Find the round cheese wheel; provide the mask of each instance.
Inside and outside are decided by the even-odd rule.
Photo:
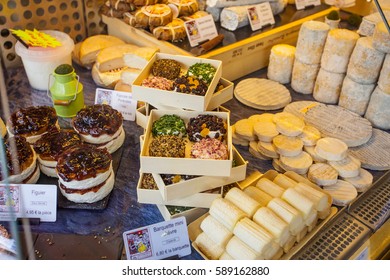
[[[254,130],[254,132],[259,140],[265,142],[272,142],[272,139],[279,134],[279,133],[276,127],[276,124],[272,122],[259,122],[255,123],[253,128]]]
[[[385,92],[390,93],[390,54],[387,54],[384,61],[383,65],[381,69],[380,75],[378,81],[378,86],[381,90]]]
[[[360,168],[359,171],[359,175],[355,177],[347,178],[342,178],[346,181],[350,183],[355,187],[358,192],[363,192],[365,191],[372,185],[373,181],[373,175],[368,171],[362,168]]]
[[[315,82],[318,72],[320,68],[320,64],[306,64],[302,62],[296,58],[294,62],[291,81],[291,86],[293,90],[299,93],[306,94],[312,94],[313,92]]]
[[[339,173],[333,167],[326,163],[316,163],[312,165],[311,165],[308,172],[308,179],[318,185],[324,186],[327,185],[332,185],[336,183],[337,183]]]
[[[292,71],[295,55],[295,47],[290,45],[284,44],[277,44],[272,47],[270,52],[269,63],[267,70],[267,75],[268,79],[284,84],[290,83],[291,79]]]
[[[309,168],[312,164],[312,159],[308,153],[302,151],[299,155],[294,157],[280,156],[280,163],[281,167],[287,171],[293,171],[299,174],[305,174],[307,173]]]
[[[313,94],[314,99],[318,101],[323,103],[334,104],[338,103],[340,93],[342,85],[345,75],[344,73],[333,73],[328,71],[323,68],[321,68],[318,73],[314,87]]]
[[[324,191],[331,195],[333,200],[333,204],[337,206],[344,206],[348,205],[351,201],[357,197],[357,191],[355,187],[350,183],[342,180],[338,180],[336,184],[331,185],[323,187]]]
[[[356,158],[348,154],[345,158],[339,161],[329,161],[328,164],[332,166],[335,170],[336,169],[340,176],[344,178],[348,178],[355,177],[359,175],[359,171],[361,166],[361,161]]]
[[[346,29],[334,29],[329,31],[326,41],[321,59],[321,68],[327,71],[334,73],[346,73],[349,60],[356,43],[360,36],[356,32]]]
[[[279,158],[279,155],[275,147],[272,143],[267,142],[259,141],[257,146],[257,150],[263,155],[270,158]]]
[[[385,130],[390,129],[390,93],[384,92],[377,86],[373,92],[369,101],[365,115],[365,118],[371,122],[373,126]]]
[[[389,32],[386,27],[384,22],[380,21],[382,22],[377,23],[373,35],[373,46],[378,50],[384,53],[390,53],[390,36]]]
[[[317,21],[305,21],[301,26],[298,36],[296,47],[296,51],[295,56],[302,62],[306,64],[318,64],[320,63],[323,50],[328,33],[330,29],[329,25],[323,22]]]
[[[373,42],[372,37],[362,37],[357,40],[356,46],[353,51],[348,65],[347,74],[350,78],[359,83],[366,84],[372,84],[377,82],[377,81],[382,64],[383,63],[385,54],[383,52],[379,51],[373,47]]]
[[[366,111],[370,97],[376,85],[377,84],[362,84],[358,83],[351,79],[347,76],[345,76],[341,90],[338,105],[353,112],[361,116],[363,116]],[[389,62],[390,65],[390,59]]]
[[[280,155],[293,157],[294,156],[298,156],[302,151],[303,145],[303,141],[300,139],[296,137],[291,137],[283,135],[279,135],[274,138],[272,142],[275,147],[276,152],[280,154]]]
[[[305,125],[304,121],[301,119],[292,114],[286,112],[282,112],[274,115],[274,119],[273,119],[276,125],[276,129],[282,134],[288,136],[297,136],[301,134]]]
[[[301,134],[298,137],[302,140],[304,145],[307,146],[315,146],[317,141],[321,138],[321,134],[319,130],[313,126],[307,125],[306,125],[303,129]]]
[[[315,146],[304,146],[304,151],[306,152],[312,157],[313,161],[317,163],[326,162],[327,160],[319,156],[315,151]]]
[[[336,161],[344,159],[347,155],[348,147],[344,142],[338,139],[329,137],[325,137],[319,140],[318,140],[315,148],[315,152],[321,157],[329,161]]]
[[[268,113],[264,113],[262,114],[258,114],[252,115],[247,119],[255,123],[258,122],[273,122],[273,120],[274,114]]]

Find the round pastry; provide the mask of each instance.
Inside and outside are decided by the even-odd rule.
[[[191,94],[203,96],[207,93],[208,86],[201,80],[197,78],[190,76],[183,76],[176,78],[171,89],[174,91],[178,92]]]
[[[155,137],[161,135],[173,135],[177,136],[182,137],[186,136],[187,132],[186,131],[186,127],[184,122],[181,118],[176,115],[165,115],[153,122],[152,129],[152,135]]]
[[[122,18],[124,13],[133,11],[135,10],[135,6],[134,4],[119,0],[112,0],[110,1],[106,1],[106,3],[100,7],[99,12],[101,14],[105,15],[109,17]]]
[[[196,64],[190,66],[187,72],[187,76],[192,76],[197,78],[203,81],[207,84],[210,84],[213,79],[216,72],[216,68],[209,63],[194,63]]]
[[[227,160],[229,158],[229,154],[227,146],[219,140],[214,138],[205,138],[195,143],[191,148],[191,157],[201,159]]]
[[[204,138],[215,138],[223,141],[225,136],[227,133],[227,123],[221,118],[214,115],[210,115],[202,114],[194,118],[190,118],[190,119],[187,125],[187,131],[189,140],[194,142],[199,141]]]
[[[34,184],[39,180],[40,171],[36,161],[37,156],[33,149],[23,136],[15,136],[6,140],[4,144],[5,148],[6,164],[8,176],[8,183],[14,183]],[[0,172],[0,184],[5,179],[2,172]],[[13,147],[16,147],[16,151],[13,150]],[[16,162],[13,161],[15,158]]]
[[[186,140],[180,137],[172,135],[161,135],[154,138],[150,144],[149,149],[149,155],[156,157],[163,157],[184,158],[185,156]]]
[[[68,129],[66,130],[53,130],[42,136],[39,140],[34,143],[33,147],[38,156],[38,160],[40,169],[43,173],[50,177],[57,177],[55,169],[59,155],[65,150],[73,146],[82,144],[81,136],[73,130]]]
[[[179,12],[179,16],[186,16],[191,15],[193,14],[199,10],[199,8],[197,0],[168,0],[168,3],[177,6]]]
[[[171,90],[173,83],[172,81],[167,79],[163,77],[154,76],[154,77],[147,78],[143,80],[141,85],[145,87],[156,88],[156,89],[167,90]]]
[[[137,27],[147,28],[152,27],[165,25],[172,21],[173,17],[173,13],[169,6],[165,4],[155,4],[141,7],[140,9],[136,11],[135,16]]]
[[[59,185],[61,193],[69,200],[78,203],[92,203],[101,200],[109,194],[113,188],[114,184],[114,174],[112,166],[112,158],[107,149],[98,149],[92,145],[84,144],[82,145],[74,146],[64,151],[58,158],[56,170],[59,180]]]
[[[28,143],[32,144],[40,138],[44,134],[48,132],[49,130],[59,126],[58,123],[58,118],[55,111],[53,107],[45,106],[30,106],[32,107],[23,108],[16,111],[12,113],[7,123],[7,129],[10,136],[16,135],[25,137]]]
[[[82,141],[95,145],[99,148],[107,148],[110,153],[112,153],[122,146],[125,138],[125,133],[123,127],[123,117],[121,113],[110,106],[105,104],[95,104],[97,105],[87,106],[79,111],[76,116],[72,120],[72,125],[75,131],[80,134]]]
[[[152,32],[155,37],[160,40],[175,42],[177,42],[182,40],[187,37],[186,33],[183,20],[179,18],[174,18],[173,21],[164,26],[160,26],[155,28],[153,28]]]
[[[158,59],[153,63],[151,71],[154,76],[161,77],[171,80],[173,80],[179,77],[181,71],[181,67],[180,63],[172,59]]]

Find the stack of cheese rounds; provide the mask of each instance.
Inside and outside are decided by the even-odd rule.
[[[337,183],[339,179],[350,182],[355,188],[355,192],[363,192],[371,186],[373,179],[372,175],[361,167],[361,161],[349,153],[349,148],[346,143],[333,137],[324,137],[314,126],[306,124],[303,118],[288,112],[283,112],[274,114],[267,113],[259,115],[254,115],[246,119],[240,120],[233,125],[236,132],[234,136],[234,143],[239,144],[242,140],[245,145],[249,146],[249,152],[257,158],[265,160],[272,160],[272,164],[275,169],[280,172],[291,171],[308,177],[309,180],[320,186],[330,186]],[[334,203],[337,204],[337,198]]]
[[[256,182],[242,190],[238,188],[231,188],[224,198],[218,198],[213,201],[208,214],[200,223],[200,234],[195,238],[194,243],[199,250],[209,259],[242,259],[246,260],[263,259],[278,259],[285,253],[289,252],[293,247],[297,243],[318,224],[318,219],[324,219],[329,216],[332,199],[328,194],[296,173],[277,174],[272,180],[263,176]]]

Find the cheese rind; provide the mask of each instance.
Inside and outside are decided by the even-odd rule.
[[[294,157],[280,156],[280,159],[281,167],[287,171],[293,171],[299,174],[306,174],[309,168],[312,164],[313,163],[312,159],[310,155],[303,151],[299,154],[299,155]]]
[[[339,98],[338,105],[344,108],[363,116],[366,111],[371,95],[376,85],[377,84],[362,84],[358,83],[346,76],[344,79]],[[389,62],[390,65],[390,59]]]
[[[322,186],[327,185],[331,185],[336,183],[338,179],[338,175],[339,175],[336,169],[335,169],[330,165],[326,163],[317,163],[310,166],[308,173],[308,179],[318,185]]]
[[[274,145],[276,150],[280,155],[290,157],[299,156],[302,152],[303,145],[303,141],[297,137],[291,137],[283,135],[279,135],[275,137],[274,136],[273,143]]]
[[[330,137],[324,137],[317,141],[317,144],[315,148],[315,152],[321,157],[329,161],[336,161],[344,159],[347,155],[348,147],[344,142],[338,139]]]
[[[225,199],[229,201],[244,212],[248,217],[252,217],[253,215],[256,211],[261,205],[255,200],[238,188],[231,188],[225,196]]]
[[[201,222],[200,227],[209,237],[212,241],[224,248],[225,247],[227,243],[233,235],[229,230],[218,221],[210,215],[209,215]]]
[[[346,181],[350,183],[355,187],[358,192],[363,192],[365,191],[372,185],[373,181],[373,175],[368,171],[362,168],[360,168],[359,171],[359,175],[355,177],[349,178],[342,178]]]
[[[347,76],[356,82],[363,84],[372,84],[377,82],[377,81],[382,64],[383,63],[385,54],[383,52],[379,51],[373,47],[373,42],[372,37],[362,37],[358,39],[355,47],[350,58],[347,71]]]
[[[312,94],[314,88],[315,82],[318,72],[320,68],[320,64],[306,64],[302,62],[297,58],[295,58],[292,74],[291,82],[291,86],[296,92],[304,94]]]
[[[390,129],[390,94],[383,91],[377,86],[372,94],[365,114],[365,118],[371,122],[373,126],[381,129],[386,130]]]
[[[337,161],[329,161],[328,163],[335,169],[336,169],[340,176],[345,178],[349,178],[358,176],[361,165],[361,161],[351,155],[347,155],[343,160]]]
[[[211,204],[209,212],[211,216],[212,216],[221,223],[229,230],[232,231],[237,222],[241,219],[247,216],[246,215],[241,209],[240,209],[234,205],[234,204],[227,200],[222,198],[217,198]]]
[[[380,72],[380,75],[378,81],[378,86],[381,90],[385,92],[390,93],[390,54],[387,54],[386,56]]]
[[[344,73],[333,73],[328,71],[321,67],[318,73],[314,87],[313,94],[314,99],[320,102],[330,104],[337,104],[338,102],[341,89],[345,75]]]
[[[324,186],[324,191],[325,191],[331,195],[333,199],[333,204],[339,206],[344,206],[348,205],[351,201],[357,197],[357,191],[355,187],[350,183],[342,180],[338,180],[337,183],[329,186]]]
[[[386,27],[384,22],[378,22],[376,26],[373,35],[373,46],[378,50],[384,53],[390,53],[390,36],[389,32]]]
[[[294,61],[295,55],[295,47],[290,45],[284,44],[277,44],[272,47],[270,52],[269,63],[267,70],[267,75],[268,79],[278,82],[282,84],[286,84],[291,82],[291,78]]]
[[[214,260],[218,260],[221,255],[223,254],[224,250],[224,248],[219,245],[212,240],[205,232],[201,232],[197,237],[194,242],[198,247],[203,254],[209,259]]]

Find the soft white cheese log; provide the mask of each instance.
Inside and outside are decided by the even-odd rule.
[[[223,9],[220,15],[220,18],[221,26],[226,29],[232,31],[236,30],[249,24],[249,20],[247,14],[247,10],[248,6],[236,6],[232,7],[228,7]]]
[[[219,258],[219,260],[234,260],[232,256],[231,256],[225,251]]]
[[[283,174],[279,174],[274,178],[273,182],[281,187],[285,189],[287,189],[291,187],[293,187],[298,183],[296,182],[285,175]]]
[[[267,207],[261,207],[257,211],[253,217],[253,221],[263,227],[273,235],[276,243],[278,243],[282,247],[287,241],[291,235],[287,223],[280,218],[277,214]]]
[[[278,82],[282,84],[286,84],[291,82],[291,78],[294,61],[295,55],[295,47],[290,45],[284,44],[277,44],[272,47],[270,52],[269,63],[267,71],[267,75],[268,79]]]
[[[267,204],[274,198],[268,194],[257,187],[253,186],[248,186],[248,187],[244,189],[244,192],[254,199],[262,206],[267,206]]]
[[[359,36],[356,32],[345,29],[334,29],[329,31],[326,41],[321,59],[321,68],[334,73],[346,73],[349,60],[356,43],[359,38]]]
[[[377,86],[372,94],[365,114],[365,118],[371,122],[373,126],[385,130],[390,129],[390,94],[383,91]]]
[[[366,111],[371,95],[376,85],[377,84],[362,84],[358,83],[346,76],[344,79],[340,94],[338,105],[344,108],[363,116]],[[390,78],[390,70],[389,72],[389,80]],[[390,82],[389,84],[389,91],[390,89]],[[390,59],[389,64],[390,66]]]
[[[307,21],[302,24],[299,32],[296,47],[296,51],[295,55],[297,59],[303,63],[308,64],[318,64],[320,63],[323,50],[328,33],[330,29],[329,25],[323,22],[315,21]]]
[[[241,209],[240,209],[234,205],[234,204],[227,200],[222,198],[216,198],[212,203],[209,210],[210,215],[212,216],[226,227],[229,231],[233,231],[233,229],[237,222],[241,219],[247,216],[246,215]]]
[[[376,26],[373,35],[373,46],[378,50],[385,53],[390,53],[390,35],[384,23],[385,22],[379,22]]]
[[[269,0],[225,0],[207,0],[206,3],[208,7],[221,8],[237,6],[249,5],[262,3],[263,2],[269,2]],[[276,0],[271,0],[271,2],[274,2]]]
[[[285,201],[280,198],[274,198],[274,199],[270,201],[267,207],[274,211],[278,216],[288,224],[290,233],[295,236],[300,232],[302,231],[305,226],[303,218],[301,213],[295,208]]]
[[[321,68],[318,73],[313,92],[314,99],[320,102],[330,104],[337,104],[338,102],[340,93],[345,75],[344,73],[338,74],[340,73],[333,73]]]
[[[212,240],[205,232],[203,232],[199,234],[195,240],[195,243],[203,254],[209,259],[212,260],[218,260],[220,256],[224,253],[224,248],[219,245]]]
[[[316,210],[320,212],[324,211],[325,210],[330,207],[329,203],[328,202],[328,197],[325,193],[315,189],[303,183],[299,183],[295,186],[295,190],[304,195],[311,200],[314,204]]]
[[[264,256],[264,252],[269,251],[274,241],[274,238],[271,233],[270,233],[262,227],[254,222],[248,218],[244,218],[237,223],[233,231],[234,235],[236,236],[253,250],[260,255]]]
[[[226,251],[233,259],[240,260],[257,260],[262,259],[264,258],[249,247],[242,241],[236,236],[233,236],[228,243],[226,247]]]
[[[284,193],[282,197],[282,198],[302,213],[304,220],[308,220],[309,217],[315,212],[314,203],[311,201],[306,197],[293,188],[288,188]]]
[[[274,183],[270,180],[266,178],[263,178],[259,179],[256,185],[259,189],[265,192],[271,196],[274,197],[281,197],[283,194],[285,190],[285,189]]]
[[[390,54],[387,54],[386,56],[380,72],[380,75],[378,81],[378,86],[381,90],[385,92],[390,93]]]
[[[302,62],[296,57],[294,61],[293,69],[292,71],[291,86],[296,92],[304,94],[312,94],[319,69],[320,69],[320,64],[306,64]]]
[[[225,247],[227,243],[233,235],[234,234],[230,231],[224,226],[214,218],[210,215],[208,215],[201,223],[200,227],[213,241],[219,245],[224,248]]]
[[[212,15],[214,22],[218,22],[220,20],[220,16],[222,9],[222,8],[207,6],[206,8],[206,12],[207,12]]]
[[[244,212],[245,212],[248,217],[253,217],[253,215],[257,210],[257,209],[261,207],[260,203],[255,200],[238,188],[231,188],[225,196],[225,199],[229,201],[239,208]]]
[[[377,81],[382,64],[383,63],[385,54],[377,50],[373,46],[373,42],[372,37],[362,37],[358,39],[355,47],[350,58],[347,71],[347,76],[356,82],[364,84],[372,84],[377,82]]]

